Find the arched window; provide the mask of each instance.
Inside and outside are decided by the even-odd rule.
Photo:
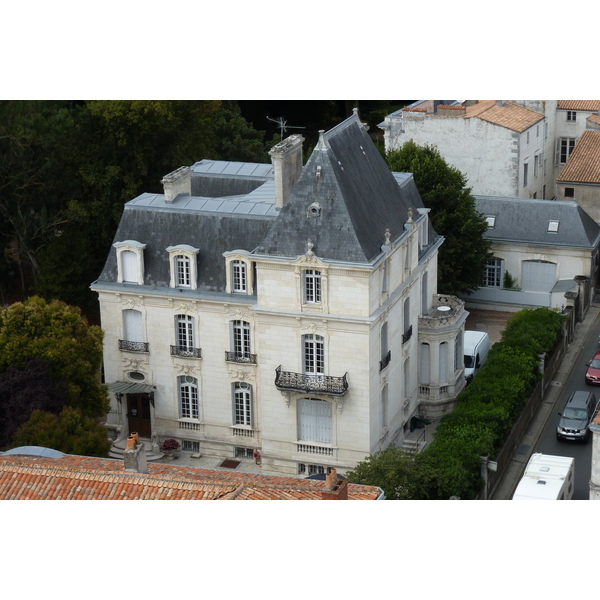
[[[180,418],[199,419],[198,386],[197,379],[190,376],[183,376],[178,378],[179,382],[179,394]]]
[[[252,426],[252,386],[245,382],[235,382],[233,385],[233,419],[234,425]]]

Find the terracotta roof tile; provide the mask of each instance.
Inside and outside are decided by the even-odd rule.
[[[560,100],[556,103],[559,109],[571,110],[590,111],[596,111],[600,110],[600,100]]]
[[[237,500],[252,499],[293,499],[320,500],[326,482],[296,478],[214,470],[149,463],[148,474],[125,472],[123,462],[118,460],[84,457],[70,455],[58,458],[0,455],[0,499],[170,499],[233,499]],[[350,484],[348,488],[348,498],[358,500],[375,500],[382,491],[376,487]]]
[[[593,123],[600,124],[600,115],[596,114],[591,114],[593,115],[589,115],[586,120],[591,122]]]
[[[557,178],[557,181],[577,183],[587,183],[600,184],[600,131],[586,130],[580,138],[562,170]]]
[[[502,106],[496,105],[495,100],[493,105],[476,115],[478,118],[514,131],[521,132],[532,126],[544,118],[542,114],[536,112],[518,105],[507,102]]]

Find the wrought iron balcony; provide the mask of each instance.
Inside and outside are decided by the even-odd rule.
[[[280,365],[276,370],[275,386],[281,390],[308,392],[316,392],[329,395],[342,396],[346,394],[348,387],[347,374],[341,377],[337,377],[321,375],[310,375],[292,372],[282,371]]]
[[[189,358],[202,358],[200,348],[194,348],[183,346],[170,345],[170,352],[171,356],[177,356]]]
[[[412,335],[412,325],[411,325],[402,336],[402,344],[406,343],[411,337]]]
[[[138,342],[126,340],[118,340],[118,346],[120,350],[125,350],[135,352],[149,352],[149,344],[146,342]]]
[[[242,363],[249,364],[257,364],[257,355],[248,353],[239,353],[235,352],[225,351],[225,360],[228,362]]]
[[[387,367],[391,359],[391,349],[380,362],[380,371]]]

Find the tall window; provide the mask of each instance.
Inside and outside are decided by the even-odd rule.
[[[191,282],[190,261],[189,257],[182,255],[178,255],[175,257],[176,277],[176,287],[191,287]]]
[[[247,290],[247,278],[246,263],[242,261],[238,260],[233,260],[231,266],[232,288],[233,293],[245,293]]]
[[[116,251],[117,263],[117,281],[120,283],[134,283],[142,286],[144,282],[144,259],[143,252],[147,245],[133,240],[128,240],[124,242],[117,242],[112,244]]]
[[[180,418],[198,419],[199,417],[198,390],[197,379],[189,376],[178,377],[179,381],[179,392]]]
[[[322,336],[311,334],[303,335],[303,347],[304,373],[308,375],[320,375],[324,374],[324,339]]]
[[[559,140],[557,140],[557,163],[562,164],[566,163],[570,155],[575,147],[576,141],[574,138],[562,138]]]
[[[304,301],[307,303],[321,303],[321,272],[317,270],[309,269],[304,271]]]
[[[127,309],[123,311],[123,318],[124,340],[131,342],[143,342],[143,337],[142,314],[139,310]]]
[[[251,386],[245,382],[237,382],[233,384],[234,408],[234,424],[239,425],[252,426],[252,393]]]
[[[383,429],[387,426],[388,418],[388,388],[387,384],[382,387],[381,393],[381,428]]]
[[[138,258],[136,254],[132,251],[124,251],[121,255],[122,264],[123,272],[123,282],[132,283],[138,283],[138,273],[139,269],[138,264]]]
[[[528,182],[528,164],[526,163],[524,164],[523,179],[523,187],[526,187]]]
[[[488,261],[485,269],[485,273],[484,278],[483,285],[489,287],[501,287],[502,283],[502,260],[498,258],[493,258]]]
[[[439,347],[439,380],[441,384],[447,383],[447,376],[448,346],[448,342],[442,342]]]
[[[251,352],[250,335],[250,323],[243,321],[237,320],[232,322],[232,350],[238,358],[248,358]]]
[[[194,340],[193,329],[194,320],[192,316],[186,315],[176,315],[176,341],[178,349],[184,351],[192,351],[194,347]]]
[[[332,413],[331,404],[322,400],[310,398],[300,398],[297,403],[298,435],[299,440],[321,443],[331,443],[332,437]]]

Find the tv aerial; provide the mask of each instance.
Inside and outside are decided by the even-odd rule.
[[[267,116],[266,118],[270,121],[276,123],[280,129],[281,133],[281,140],[283,140],[283,136],[285,132],[289,129],[305,129],[305,127],[299,126],[294,126],[288,125],[286,120],[282,117],[277,118],[279,119],[274,119]]]

